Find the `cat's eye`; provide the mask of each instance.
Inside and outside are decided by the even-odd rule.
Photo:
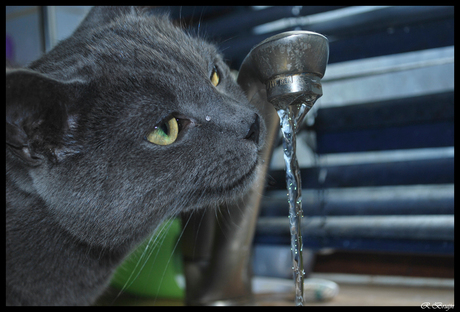
[[[220,82],[220,77],[216,67],[214,65],[211,75],[210,79],[212,84],[215,86],[217,86]]]
[[[175,117],[170,117],[154,128],[154,130],[148,134],[146,138],[148,141],[157,145],[169,145],[175,142],[178,136],[179,131],[179,127],[178,122]]]

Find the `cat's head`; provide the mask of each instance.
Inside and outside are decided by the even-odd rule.
[[[256,109],[249,104],[243,92],[232,78],[229,69],[214,46],[177,28],[164,16],[151,16],[141,9],[129,8],[94,8],[73,35],[26,69],[6,70],[6,131],[7,167],[21,187],[41,197],[58,223],[81,240],[110,248],[151,230],[163,219],[179,212],[232,199],[248,190],[257,172],[260,152],[264,142],[265,126]]]

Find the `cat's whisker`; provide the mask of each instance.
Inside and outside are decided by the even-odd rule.
[[[124,290],[131,286],[132,284],[143,270],[148,260],[151,256],[154,249],[150,246],[157,243],[160,245],[164,240],[171,224],[171,221],[169,224],[161,228],[160,232],[155,235],[151,235],[146,246],[145,247],[134,268],[131,272],[130,275],[116,297],[115,296],[114,302],[124,291]],[[154,263],[158,255],[160,249],[158,249],[154,259],[153,258],[153,263]],[[133,276],[141,262],[142,264],[140,268],[137,272],[136,276]],[[161,243],[158,241],[161,240]],[[165,228],[168,227],[168,229]]]
[[[164,270],[162,275],[160,279],[159,285],[157,290],[156,295],[154,299],[154,303],[156,300],[162,283],[166,272],[166,268],[167,268],[173,256],[175,251],[178,246],[185,231],[185,229],[189,222],[191,218],[191,216],[190,216],[187,221],[185,225],[182,226],[182,229],[176,242],[165,266],[165,270]],[[169,227],[168,230],[169,232]]]
[[[164,241],[166,238],[168,234],[173,223],[174,217],[173,215],[167,222],[170,222],[165,226],[163,228],[164,230],[161,236],[162,236],[161,242],[159,242],[158,246],[159,246],[163,245]],[[174,253],[174,250],[173,250],[163,272],[154,300],[155,303],[163,280],[163,278],[166,272],[166,269],[168,265],[173,253]],[[150,255],[146,258],[144,262],[144,266],[146,265],[147,261],[151,256],[153,252],[153,249],[151,249]],[[160,252],[160,248],[157,248],[157,252],[153,261],[154,264],[156,262],[155,261]],[[143,273],[151,276],[151,275],[153,267],[151,267],[149,273]],[[179,242],[176,242],[176,246],[177,244]]]
[[[218,220],[222,219],[217,215],[217,213],[220,213],[221,216],[223,216],[223,213],[221,209],[223,207],[220,205],[215,208],[214,207],[215,214],[216,212],[217,225],[218,225],[221,230],[223,235],[224,235],[225,239],[229,240],[228,239],[230,238],[226,235],[227,230],[226,232],[225,228],[225,223],[222,223]]]
[[[241,229],[241,224],[240,226],[237,222],[236,224],[235,222],[231,216],[232,213],[228,205],[226,205],[228,214],[229,215],[229,219],[233,227]],[[240,204],[238,201],[235,206],[239,211],[241,213],[235,214],[238,216],[243,214],[243,210],[240,206]]]
[[[193,256],[195,255],[196,247],[197,245],[198,247],[198,239],[199,235],[198,234],[201,228],[202,223],[205,215],[207,212],[208,207],[204,207],[202,212],[201,215],[200,221],[198,225],[197,231],[197,235],[195,235],[194,247],[193,252]],[[191,217],[193,213],[194,212],[192,212],[188,221],[190,221]]]

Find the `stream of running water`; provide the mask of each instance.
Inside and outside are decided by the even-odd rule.
[[[288,193],[289,213],[289,217],[291,241],[292,266],[295,285],[295,304],[299,306],[303,305],[303,297],[304,275],[302,252],[303,248],[301,230],[301,223],[303,216],[301,193],[301,184],[300,171],[296,155],[296,136],[297,126],[304,118],[310,107],[306,104],[298,105],[290,105],[285,109],[280,109],[277,111],[280,118],[280,124],[283,137],[284,158],[286,173],[286,182]]]

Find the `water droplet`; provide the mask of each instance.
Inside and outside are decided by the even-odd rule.
[[[206,121],[210,121],[211,119],[211,117],[207,115],[205,118]]]

